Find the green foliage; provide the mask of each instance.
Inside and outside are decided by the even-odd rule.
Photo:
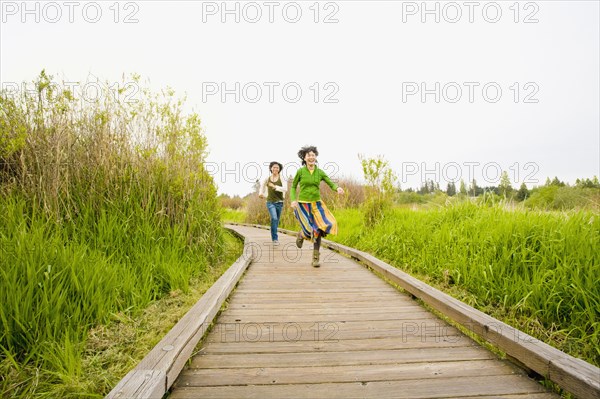
[[[461,179],[460,183],[459,194],[463,196],[466,196],[468,194],[465,182]]]
[[[545,184],[545,186],[549,186],[564,187],[566,184],[558,179],[559,178],[555,176],[554,179],[550,180],[548,177]]]
[[[372,191],[367,195],[380,195],[380,196],[392,194],[395,190],[395,182],[397,178],[389,166],[389,162],[385,160],[381,155],[376,158],[366,158],[360,154],[359,156],[363,170],[363,174],[369,190]]]
[[[498,194],[504,197],[508,197],[512,194],[513,190],[512,186],[511,185],[510,180],[506,171],[503,171],[501,177],[500,183],[498,187]]]
[[[418,193],[423,195],[432,194],[441,191],[439,184],[439,183],[435,182],[432,180],[428,180],[423,183],[421,187],[419,188]]]
[[[395,202],[398,204],[423,204],[427,201],[427,197],[411,191],[405,191],[398,193],[395,197]]]
[[[243,209],[233,209],[227,208],[223,210],[222,215],[222,220],[225,222],[234,222],[241,223],[245,221],[245,215],[246,215]]]
[[[551,184],[545,186],[533,189],[529,198],[524,202],[525,206],[531,209],[560,210],[581,209],[599,207],[600,205],[597,201],[600,197],[600,189],[594,188],[587,188],[579,186],[574,187]]]
[[[364,178],[367,183],[366,190],[366,199],[363,205],[365,212],[365,224],[369,226],[379,223],[384,217],[386,211],[391,207],[393,196],[395,192],[395,181],[398,179],[389,166],[389,163],[380,156],[376,158],[369,158],[359,155],[363,171]]]
[[[446,193],[448,196],[452,196],[456,195],[456,186],[454,182],[449,182],[447,185]]]
[[[591,188],[600,189],[600,183],[597,176],[595,176],[591,179],[587,178],[583,179],[576,179],[576,187],[583,188]]]
[[[4,96],[0,96],[0,158],[7,159],[11,158],[20,150],[25,146],[25,141],[27,137],[27,126],[22,114],[21,110],[17,108],[17,104]]]
[[[237,194],[233,197],[229,197],[229,196],[225,194],[221,194],[218,198],[219,198],[220,204],[223,208],[227,208],[233,210],[237,210],[241,209],[244,205],[243,201]]]
[[[99,104],[80,101],[68,92],[57,92],[50,83],[52,78],[43,72],[36,82],[37,96],[8,97],[3,91],[0,95],[0,279],[0,392],[22,397],[81,397],[87,395],[81,361],[88,330],[95,325],[109,323],[115,313],[137,313],[151,302],[174,290],[188,290],[190,278],[203,276],[223,255],[220,209],[212,179],[204,169],[207,142],[197,115],[183,115],[183,100],[176,100],[171,90],[159,95],[142,88],[137,102],[121,103],[109,96]],[[38,369],[35,381],[22,370]]]
[[[513,189],[506,174],[503,174],[505,178],[498,187],[479,187],[474,180],[468,191],[465,183],[462,181],[457,195],[454,183],[449,183],[445,191],[441,192],[433,181],[428,181],[416,192],[409,189],[394,194],[393,201],[397,204],[422,204],[426,203],[444,205],[449,197],[460,200],[464,200],[468,197],[475,198],[483,204],[497,204],[504,200],[504,203],[510,206],[515,206],[513,202],[521,202],[530,209],[551,210],[562,210],[583,209],[596,210],[600,209],[600,183],[597,187],[597,178],[589,179],[578,179],[575,186],[570,186],[561,182],[556,178],[554,182],[548,178],[547,185],[529,190],[523,182],[517,190]]]
[[[479,196],[483,194],[484,192],[483,188],[478,186],[478,185],[475,179],[473,179],[469,190],[469,195],[474,196]]]
[[[445,207],[416,210],[398,208],[387,214],[385,219],[371,229],[366,229],[356,222],[360,217],[355,210],[339,211],[336,216],[340,225],[340,235],[332,238],[373,254],[406,271],[434,282],[452,293],[455,287],[466,290],[467,294],[458,298],[566,352],[595,364],[600,365],[600,353],[597,343],[600,338],[600,287],[597,283],[597,277],[600,273],[600,218],[593,212],[556,213],[506,210],[503,205],[479,205],[468,202],[458,202]]]
[[[516,200],[521,202],[528,198],[530,194],[525,183],[522,183],[515,197]]]

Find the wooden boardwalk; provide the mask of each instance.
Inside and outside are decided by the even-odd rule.
[[[302,251],[296,248],[292,237],[280,233],[280,246],[272,247],[268,230],[237,226],[236,230],[248,238],[258,255],[231,296],[228,304],[201,345],[201,350],[177,378],[170,393],[169,399],[196,398],[422,398],[557,398],[538,383],[526,376],[522,370],[502,360],[426,310],[410,297],[398,291],[360,264],[325,248],[321,248],[322,268],[311,268],[312,245],[306,242]]]

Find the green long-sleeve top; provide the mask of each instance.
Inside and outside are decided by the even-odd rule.
[[[290,196],[291,201],[309,202],[320,201],[320,182],[325,181],[333,191],[337,190],[338,186],[334,183],[331,180],[323,170],[317,167],[311,173],[306,166],[302,166],[297,172],[295,176],[291,187]],[[296,191],[298,184],[300,184],[300,188],[298,198]]]

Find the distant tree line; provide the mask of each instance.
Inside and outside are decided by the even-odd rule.
[[[507,171],[501,173],[501,178],[497,185],[482,186],[474,179],[468,184],[462,180],[458,182],[449,182],[443,190],[438,181],[426,180],[418,189],[410,188],[402,189],[398,184],[393,190],[388,188],[385,192],[391,193],[392,201],[398,204],[422,204],[430,201],[433,196],[440,195],[450,197],[476,198],[486,195],[492,195],[516,202],[522,202],[526,207],[546,209],[567,209],[592,206],[596,208],[600,207],[600,183],[598,177],[588,178],[578,178],[573,186],[555,177],[553,179],[547,178],[544,185],[530,188],[525,183],[521,183],[518,189],[512,186]],[[347,189],[347,196],[353,200],[340,205],[353,207],[363,203],[365,199],[365,189],[374,185],[364,185],[352,180],[339,182]],[[257,186],[253,192],[243,197],[223,194],[219,197],[223,206],[232,209],[243,209],[251,196],[256,196]],[[325,198],[326,202],[334,199]]]
[[[541,187],[568,187],[582,189],[600,189],[600,183],[596,175],[592,179],[588,178],[576,179],[575,185],[571,186],[555,177],[553,179],[547,178],[543,186],[530,189],[522,182],[518,190],[512,187],[507,172],[503,172],[498,186],[479,186],[474,178],[469,186],[461,179],[458,190],[455,182],[448,182],[445,190],[441,190],[439,183],[432,180],[428,180],[423,183],[420,188],[416,190],[409,188],[403,190],[399,187],[397,192],[413,192],[422,195],[444,192],[449,196],[461,195],[475,197],[483,195],[485,193],[492,193],[500,196],[504,196],[519,201],[523,201],[532,195],[531,194]]]

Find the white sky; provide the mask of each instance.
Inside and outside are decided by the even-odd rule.
[[[530,187],[543,183],[548,176],[572,182],[578,177],[600,175],[600,27],[599,1],[459,1],[455,2],[365,1],[259,1],[255,2],[149,1],[83,1],[29,2],[1,0],[0,77],[3,87],[34,79],[42,70],[70,81],[85,81],[90,74],[108,82],[122,82],[122,74],[138,73],[156,89],[168,86],[189,97],[187,104],[201,116],[209,143],[209,162],[220,192],[245,195],[257,177],[267,177],[266,166],[259,172],[256,167],[275,159],[287,166],[284,171],[294,173],[299,161],[295,154],[302,145],[313,144],[320,149],[320,165],[334,177],[362,177],[358,153],[371,157],[383,154],[397,173],[402,187],[418,187],[423,179],[439,180],[443,189],[450,178],[477,179],[479,186],[494,185],[498,182],[498,168],[508,171],[515,187],[524,181]],[[221,84],[231,92],[222,101]],[[235,83],[239,83],[239,103],[235,103]],[[435,101],[436,81],[439,85],[439,103]],[[421,98],[422,83],[430,93]],[[259,87],[263,95],[254,103]],[[335,104],[323,101],[328,94]],[[321,96],[315,103],[317,87]],[[234,13],[223,14],[225,7]],[[457,100],[457,88],[463,95]]]

